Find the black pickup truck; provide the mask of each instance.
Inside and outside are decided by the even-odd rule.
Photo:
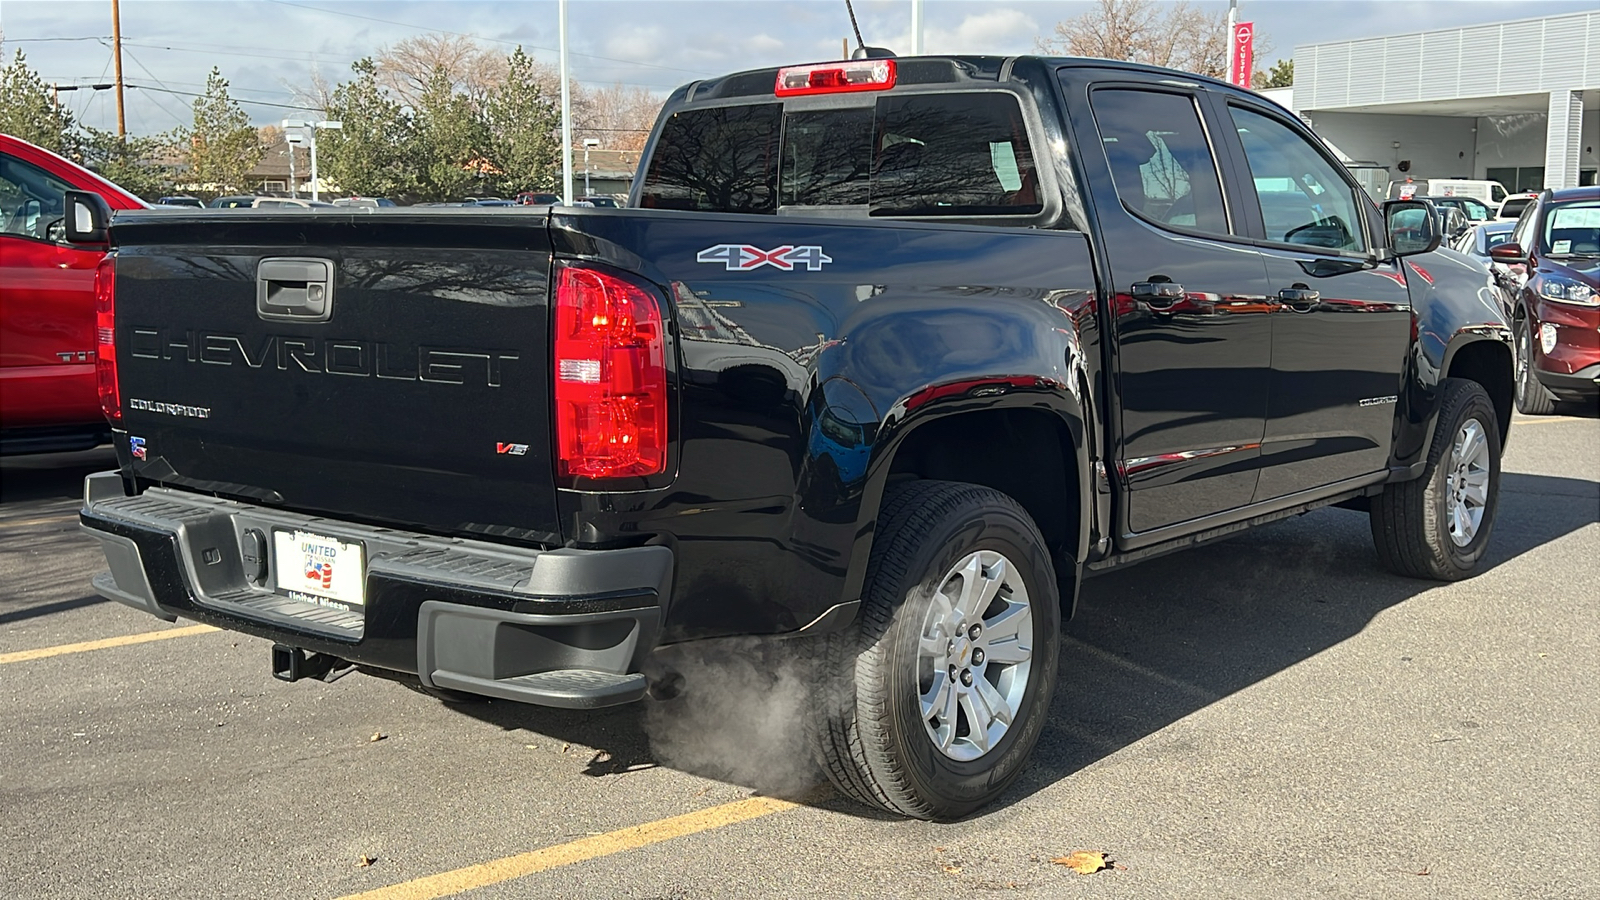
[[[820,762],[848,795],[912,817],[959,817],[992,799],[1016,777],[1039,736],[1056,681],[1059,633],[1085,575],[1335,503],[1369,510],[1378,559],[1404,576],[1449,580],[1469,576],[1486,553],[1513,395],[1511,337],[1485,267],[1438,247],[1437,219],[1423,202],[1374,205],[1299,119],[1248,91],[1178,72],[1082,59],[919,57],[766,69],[695,82],[671,95],[650,138],[627,208],[399,209],[107,215],[89,196],[74,195],[69,231],[114,246],[98,277],[100,382],[121,469],[88,478],[80,522],[104,547],[111,569],[93,580],[99,593],[168,619],[180,616],[273,640],[273,674],[290,680],[358,667],[418,679],[424,688],[575,708],[641,700],[647,656],[664,645],[735,635],[786,636],[816,666],[809,729]]]

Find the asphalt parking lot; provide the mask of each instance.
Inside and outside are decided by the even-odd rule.
[[[1025,778],[992,810],[956,825],[899,821],[861,810],[817,785],[796,733],[793,674],[780,659],[709,646],[684,659],[689,689],[678,700],[585,714],[498,703],[451,706],[392,682],[356,674],[333,683],[273,681],[264,640],[165,622],[93,596],[87,582],[104,564],[95,544],[76,530],[76,491],[84,473],[112,466],[107,452],[5,459],[0,532],[0,875],[8,899],[81,897],[434,897],[469,891],[470,898],[969,897],[1293,898],[1297,897],[1600,898],[1600,444],[1600,420],[1520,418],[1513,428],[1489,570],[1459,585],[1407,581],[1379,570],[1363,514],[1329,509],[1091,580],[1066,642],[1053,718]],[[1114,867],[1084,876],[1049,861],[1078,850],[1106,851]]]

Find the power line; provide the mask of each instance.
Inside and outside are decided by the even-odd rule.
[[[163,88],[172,90],[163,82],[129,50],[127,52],[130,59]],[[183,117],[171,111],[152,96],[150,101],[176,120],[180,127],[185,123]],[[125,48],[127,42],[124,42]]]
[[[304,111],[321,112],[319,108],[315,107],[255,100],[239,97],[234,97],[230,94],[231,99],[243,105],[252,105]],[[126,88],[162,92],[181,96],[198,97],[205,97],[203,93],[142,85],[126,84]]]
[[[95,41],[110,40],[110,35],[105,36],[67,37],[23,38],[6,38],[4,42],[13,43],[42,42],[83,41]]]

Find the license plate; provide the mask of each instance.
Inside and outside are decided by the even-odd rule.
[[[302,531],[274,531],[275,564],[278,590],[292,598],[316,605],[345,609],[364,606],[364,575],[363,546],[358,543],[346,543],[330,537]]]

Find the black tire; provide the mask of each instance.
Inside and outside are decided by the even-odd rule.
[[[1526,415],[1549,415],[1555,411],[1556,403],[1554,396],[1539,382],[1534,367],[1534,353],[1532,332],[1525,317],[1515,324],[1516,354],[1515,404],[1518,411]]]
[[[1059,654],[1060,607],[1051,556],[1034,522],[1013,498],[974,484],[916,480],[892,490],[884,499],[856,624],[821,641],[816,697],[809,725],[819,764],[840,791],[862,803],[913,818],[943,820],[959,818],[993,801],[1019,776],[1041,733],[1051,703]],[[1032,654],[1022,693],[1004,735],[971,761],[952,758],[935,744],[920,709],[919,642],[937,591],[956,565],[976,553],[1001,555],[1026,591],[1031,620]],[[993,659],[985,670],[976,652],[962,650],[977,679],[998,670]],[[1017,593],[1001,586],[993,606],[978,606],[978,616],[1014,601]],[[968,723],[967,741],[973,737],[966,707],[949,718],[951,735],[958,733],[957,721]]]
[[[1497,507],[1502,443],[1495,408],[1481,385],[1464,379],[1448,378],[1441,385],[1441,405],[1424,471],[1420,479],[1390,484],[1371,500],[1370,523],[1378,556],[1391,571],[1410,577],[1453,582],[1471,576],[1485,554]],[[1488,445],[1487,490],[1480,523],[1468,542],[1459,546],[1449,533],[1455,439],[1474,420],[1482,430]]]

